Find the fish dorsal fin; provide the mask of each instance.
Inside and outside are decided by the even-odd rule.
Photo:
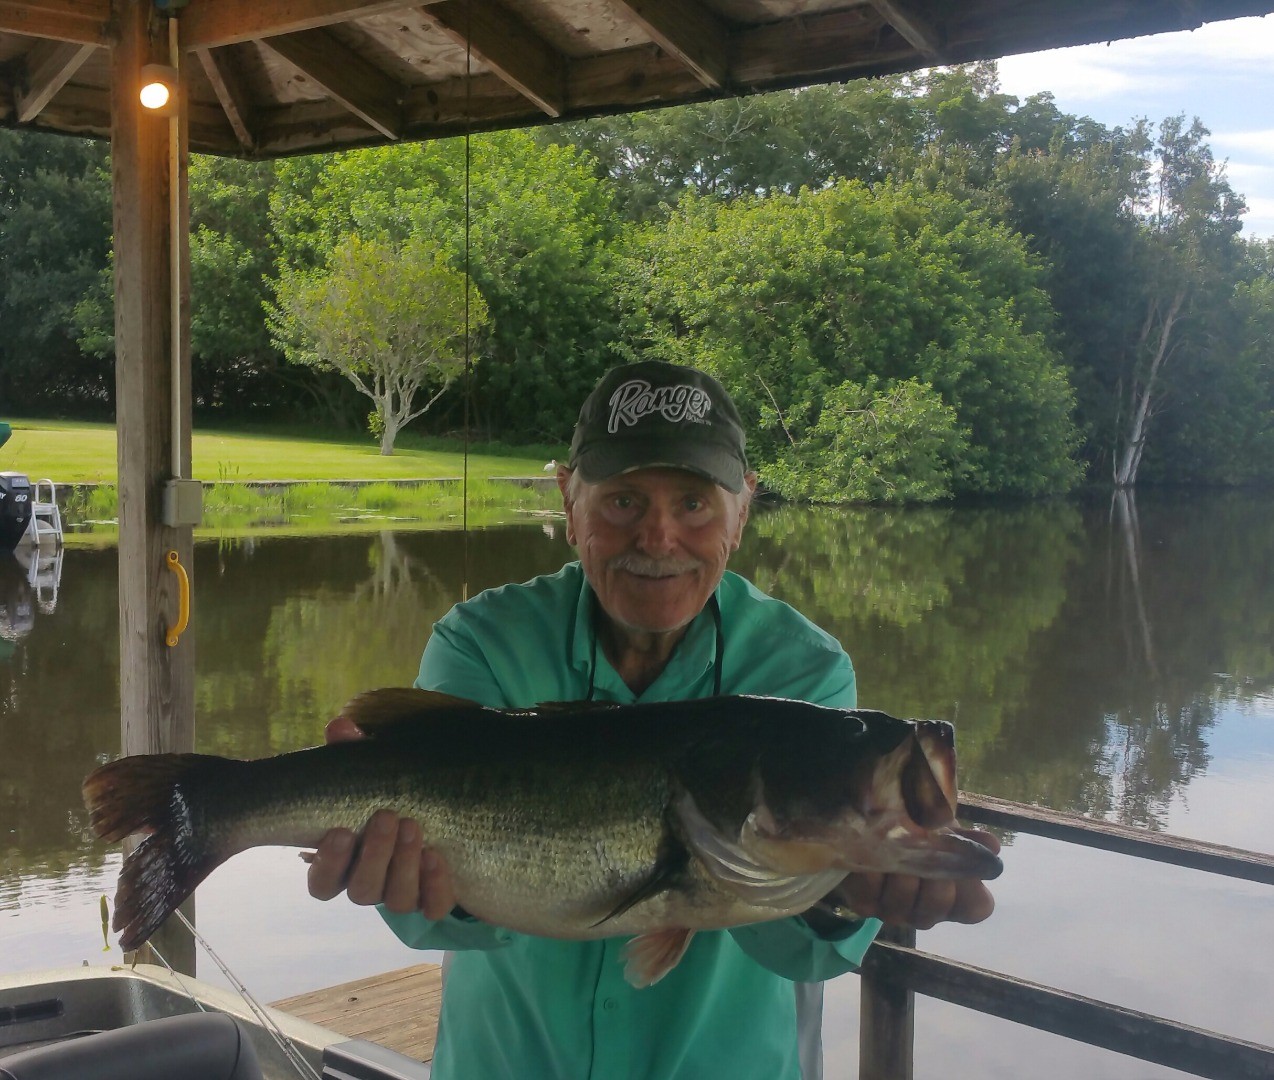
[[[801,910],[816,903],[846,875],[844,870],[830,870],[812,874],[796,874],[784,872],[762,863],[738,841],[725,836],[701,812],[689,792],[682,790],[674,804],[688,849],[715,880],[753,906],[790,910]]]
[[[420,722],[443,717],[460,709],[475,713],[485,707],[471,700],[440,692],[410,687],[376,689],[359,694],[342,708],[342,715],[353,721],[366,736],[382,739],[405,738],[420,735]]]
[[[621,707],[618,703],[586,700],[578,701],[552,701],[540,702],[536,707],[536,711],[552,714],[567,714],[588,711],[610,710]]]

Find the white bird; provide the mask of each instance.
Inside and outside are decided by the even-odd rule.
[[[554,472],[556,469],[558,464],[555,459],[552,459],[542,467],[545,472]]]

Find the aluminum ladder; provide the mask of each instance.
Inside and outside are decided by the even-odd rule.
[[[35,545],[40,545],[45,538],[51,538],[54,544],[60,547],[63,542],[63,528],[54,483],[51,479],[45,478],[37,481],[33,488],[30,520],[27,529],[27,536]]]

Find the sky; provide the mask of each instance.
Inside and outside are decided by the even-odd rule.
[[[1091,118],[1111,128],[1144,117],[1155,123],[1182,112],[1188,122],[1196,115],[1211,132],[1210,143],[1215,159],[1227,162],[1227,176],[1233,189],[1244,197],[1249,209],[1244,218],[1244,236],[1274,239],[1274,15],[1209,24],[1195,30],[1003,58],[998,62],[1002,90],[1019,98],[1050,90],[1061,111]]]

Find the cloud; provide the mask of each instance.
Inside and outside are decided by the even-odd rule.
[[[1209,140],[1215,152],[1222,157],[1240,154],[1250,161],[1266,157],[1274,164],[1274,128],[1257,130],[1220,132],[1214,132]],[[1268,168],[1262,165],[1254,165],[1253,168]]]
[[[1004,92],[1023,97],[1040,89],[1050,89],[1058,99],[1081,105],[1115,96],[1134,95],[1140,97],[1180,89],[1183,78],[1232,84],[1250,78],[1268,79],[1274,50],[1274,17],[1258,17],[1208,24],[1200,29],[1002,58],[998,64]]]

